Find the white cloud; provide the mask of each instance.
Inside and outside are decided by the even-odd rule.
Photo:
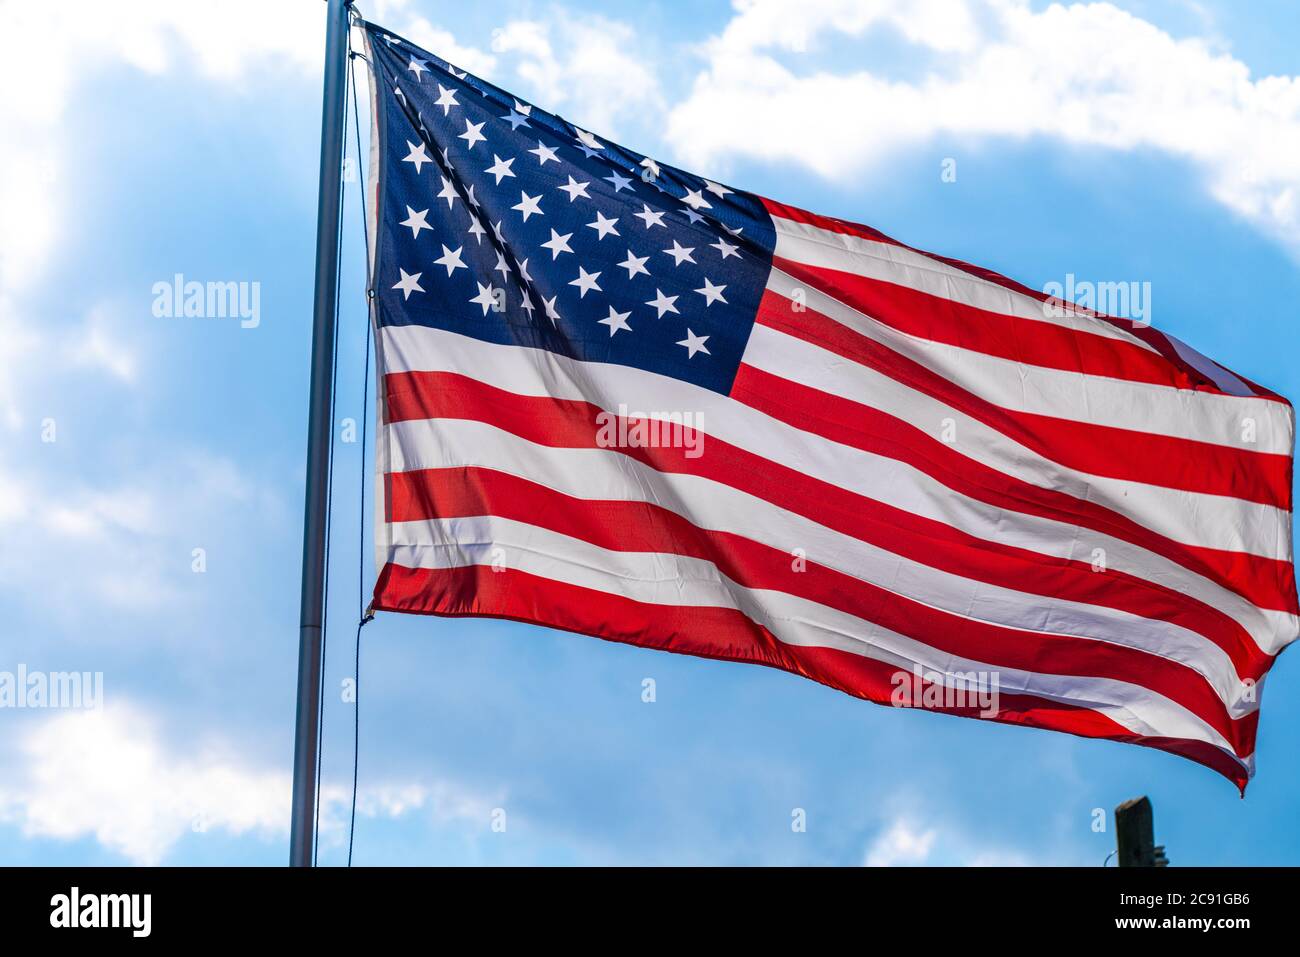
[[[422,48],[434,53],[461,70],[465,70],[484,78],[490,77],[496,66],[495,58],[478,48],[460,43],[450,31],[433,24],[425,17],[410,12],[408,0],[389,0],[378,4],[370,20],[394,31]]]
[[[85,146],[70,138],[61,121],[76,86],[97,70],[122,63],[155,75],[183,65],[221,82],[239,82],[254,64],[280,64],[300,74],[321,69],[324,18],[317,5],[281,1],[258,4],[255,26],[247,9],[217,0],[137,0],[124,4],[107,4],[92,0],[67,0],[59,3],[16,3],[5,7],[6,34],[11,38],[0,60],[0,127],[6,131],[6,146],[0,162],[0,293],[33,283],[48,254],[59,222],[58,187],[69,152],[84,156]]]
[[[141,359],[123,334],[115,311],[102,302],[91,308],[79,327],[64,328],[57,336],[47,334],[41,325],[25,317],[15,305],[24,296],[6,290],[0,282],[0,424],[15,432],[27,426],[19,399],[32,379],[50,386],[60,375],[75,374],[80,378],[87,370],[105,374],[118,384],[133,385]]]
[[[72,334],[75,341],[70,354],[74,363],[82,367],[102,370],[121,381],[129,384],[135,380],[137,365],[136,356],[113,331],[109,310],[101,305],[92,310],[81,330]]]
[[[878,24],[889,24],[909,40],[941,50],[966,50],[978,43],[977,27],[966,4],[949,0],[820,0],[815,4],[799,0],[735,0],[736,15],[728,24],[720,36],[709,44],[714,56],[743,55],[759,49],[773,47],[795,52],[807,52],[825,30],[832,29],[850,36],[859,36]]]
[[[646,58],[635,51],[636,38],[628,25],[596,16],[584,15],[581,20],[557,10],[549,21],[513,20],[494,33],[491,48],[509,66],[542,108],[562,114],[582,126],[615,133],[621,120],[637,110],[663,108],[658,79],[646,63]]]
[[[0,782],[0,820],[17,826],[26,837],[69,841],[89,837],[136,864],[160,864],[176,844],[190,833],[246,835],[283,843],[288,829],[291,783],[288,772],[248,766],[225,741],[207,740],[182,748],[165,742],[154,717],[130,703],[113,698],[108,688],[109,703],[99,710],[62,712],[42,717],[20,740]],[[420,810],[436,821],[463,819],[487,823],[492,803],[446,785],[407,782],[366,787],[358,795],[359,816],[397,818]],[[322,836],[330,843],[344,842],[351,793],[340,785],[322,789]]]
[[[558,5],[550,8],[542,18],[514,18],[492,32],[489,52],[460,42],[453,34],[414,12],[411,0],[382,0],[376,7],[373,19],[454,65],[514,91],[548,111],[560,113],[580,125],[615,134],[623,120],[641,110],[661,111],[665,107],[658,79],[639,43],[644,43],[627,24],[589,13],[575,14]]]
[[[0,590],[16,597],[36,597],[50,618],[80,615],[93,621],[103,614],[103,605],[132,610],[157,610],[178,599],[182,583],[196,577],[190,574],[191,550],[202,529],[214,536],[241,508],[248,521],[265,522],[281,514],[281,503],[268,492],[252,483],[230,461],[203,453],[178,451],[164,461],[157,461],[129,481],[116,483],[103,476],[91,481],[69,479],[58,466],[58,444],[31,443],[38,453],[12,461],[0,456],[0,536],[25,545],[0,552]]]
[[[738,0],[736,16],[706,48],[708,67],[696,79],[689,96],[671,111],[667,135],[690,164],[705,169],[737,156],[799,163],[832,180],[847,180],[891,152],[938,135],[1027,137],[1036,135],[1116,149],[1158,149],[1195,165],[1215,199],[1300,252],[1300,76],[1252,78],[1248,65],[1198,39],[1179,39],[1108,3],[1058,5],[1036,12],[1026,0],[952,0],[946,3],[832,2],[812,10],[785,0]],[[886,24],[932,55],[935,68],[912,82],[869,71],[831,72],[818,68],[816,55],[797,56],[822,37],[857,36]]]
[[[251,831],[273,836],[283,829],[288,807],[288,782],[284,773],[252,770],[221,754],[168,754],[150,718],[135,708],[119,703],[94,711],[61,713],[40,722],[21,742],[18,755],[7,763],[6,778],[0,786],[0,818],[18,825],[25,836],[69,840],[90,836],[105,847],[142,864],[160,863],[169,848],[191,830],[220,829],[236,835]]]
[[[864,867],[884,867],[902,865],[918,865],[926,863],[938,834],[934,829],[918,830],[909,822],[901,820],[895,822],[872,842],[864,857]]]
[[[912,866],[938,865],[979,867],[994,866],[1027,866],[1030,862],[1024,854],[1013,848],[990,846],[973,839],[961,829],[944,823],[919,824],[913,816],[901,815],[894,818],[871,842],[864,853],[863,865],[869,867]]]
[[[25,296],[39,293],[59,230],[72,226],[62,202],[64,177],[93,163],[93,145],[83,142],[65,123],[65,111],[77,88],[101,70],[124,64],[157,76],[180,66],[225,84],[240,83],[255,66],[279,67],[301,77],[321,70],[324,16],[318,5],[282,0],[258,5],[255,27],[246,9],[217,0],[137,0],[124,4],[108,4],[93,0],[67,0],[57,3],[17,3],[4,6],[7,42],[0,60],[0,129],[5,130],[5,148],[0,153],[0,417],[11,430],[23,424],[18,401],[23,375],[41,371],[43,360],[66,353],[66,337],[57,345],[34,330]],[[110,336],[104,321],[92,319],[73,351],[79,361],[104,369],[123,382],[134,378],[135,360]]]
[[[19,404],[20,389],[19,374],[35,351],[40,338],[30,325],[23,323],[16,315],[13,297],[5,293],[3,279],[0,279],[0,424],[12,431],[21,428],[23,420]],[[0,215],[0,234],[4,230],[3,223],[7,221],[7,208],[4,204],[4,197],[0,194],[0,210],[5,211],[5,215]],[[5,237],[0,235],[0,261],[3,257]],[[5,268],[0,264],[0,275]]]

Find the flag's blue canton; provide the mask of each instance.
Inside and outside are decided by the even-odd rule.
[[[376,275],[377,314],[380,324],[424,324],[495,342],[543,348],[579,359],[628,365],[682,379],[723,393],[730,389],[768,277],[776,235],[759,199],[659,163],[538,110],[391,34],[369,26],[379,103],[381,192]]]

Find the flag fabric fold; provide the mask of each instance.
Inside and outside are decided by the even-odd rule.
[[[1207,764],[1244,788],[1252,772],[1263,677],[1298,630],[1290,516],[1294,416],[1290,404],[1153,328],[1059,302],[997,274],[901,244],[868,227],[808,212],[662,164],[513,97],[386,30],[365,25],[372,79],[371,250],[379,381],[376,610],[512,619],[662,650],[781,668],[869,700],[1152,746]]]

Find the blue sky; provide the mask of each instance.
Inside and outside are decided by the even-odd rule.
[[[140,2],[27,4],[5,14],[24,40],[0,66],[0,431],[0,670],[103,671],[101,710],[0,710],[0,863],[283,863],[286,858],[324,5],[316,0],[265,3],[256,17],[227,4]],[[1300,395],[1294,304],[1300,300],[1300,25],[1288,3],[1135,2],[1064,7],[1007,0],[772,4],[487,2],[459,6],[413,0],[360,5],[367,16],[599,134],[732,185],[877,227],[911,244],[995,268],[1031,285],[1077,278],[1151,282],[1153,322],[1242,374],[1293,398]],[[1300,718],[1300,663],[1284,654],[1268,682],[1255,777],[1245,801],[1215,773],[1158,751],[878,707],[768,669],[670,656],[507,623],[382,616],[364,630],[358,863],[1101,864],[1114,837],[1094,830],[1094,811],[1148,793],[1174,864],[1300,864],[1300,772],[1294,728]],[[328,664],[322,864],[344,861],[353,708],[339,694],[351,667],[358,584],[358,513],[359,443],[338,445]],[[361,231],[355,182],[348,191],[338,417],[361,420],[364,325]],[[192,280],[259,283],[260,322],[155,316],[153,287],[179,273]],[[643,679],[654,678],[658,700],[642,702]],[[806,811],[807,831],[791,830],[794,809]]]

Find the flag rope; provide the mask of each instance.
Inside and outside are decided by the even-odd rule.
[[[361,646],[361,629],[375,617],[365,598],[364,571],[366,460],[368,429],[368,418],[365,407],[368,400],[374,288],[371,274],[370,247],[365,190],[364,184],[360,191],[366,273],[367,320],[365,330],[365,356],[363,366],[361,463],[360,468],[358,566],[358,601],[360,616],[356,631],[354,657],[354,725],[353,772],[347,866],[352,867],[359,768],[359,681]],[[361,143],[355,72],[349,69],[349,80],[351,87],[352,111],[359,176],[360,172]],[[349,35],[349,63],[358,58],[366,60],[365,56],[351,49],[351,38]]]

